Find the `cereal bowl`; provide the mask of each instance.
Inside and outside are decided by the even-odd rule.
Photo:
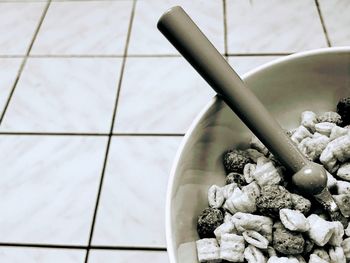
[[[191,263],[198,262],[195,242],[198,238],[196,227],[197,218],[203,209],[208,206],[207,195],[208,188],[214,184],[225,185],[225,173],[222,161],[222,156],[225,151],[231,148],[247,148],[251,134],[249,130],[221,99],[215,96],[196,118],[187,133],[178,151],[169,180],[166,207],[166,230],[167,248],[171,263]],[[264,65],[253,70],[243,76],[246,85],[252,90],[285,130],[299,126],[301,112],[308,110],[318,113],[326,111],[335,110],[335,106],[340,98],[350,96],[350,47],[340,47],[309,51],[287,56]]]

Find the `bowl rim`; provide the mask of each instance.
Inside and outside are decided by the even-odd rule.
[[[165,226],[166,242],[168,257],[170,259],[170,263],[177,263],[175,259],[175,248],[173,243],[171,240],[171,217],[172,219],[171,203],[173,191],[173,186],[176,172],[181,155],[185,146],[188,142],[191,135],[198,124],[207,111],[216,103],[217,99],[216,93],[212,98],[197,115],[189,127],[178,148],[173,162],[168,180],[166,199],[165,216]],[[350,46],[344,46],[340,47],[331,47],[308,50],[295,53],[278,58],[257,67],[253,69],[242,75],[242,79],[244,80],[257,73],[278,64],[284,63],[293,60],[309,56],[332,53],[339,53],[343,52],[350,53]]]

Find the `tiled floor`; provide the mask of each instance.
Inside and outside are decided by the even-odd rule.
[[[57,262],[84,263],[168,262],[164,229],[164,208],[167,180],[173,158],[183,136],[193,119],[214,94],[210,88],[178,54],[156,29],[156,21],[163,11],[174,5],[182,5],[200,26],[208,37],[236,70],[241,75],[259,65],[294,52],[329,46],[350,45],[349,20],[350,2],[346,0],[299,0],[293,1],[271,0],[76,0],[0,0],[0,210],[0,262],[53,263]]]

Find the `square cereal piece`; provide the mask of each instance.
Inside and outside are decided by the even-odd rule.
[[[227,260],[231,262],[243,262],[244,260],[244,253],[245,247],[244,238],[241,236],[234,234],[223,234],[221,237],[220,258],[224,260]]]
[[[197,250],[198,258],[199,262],[212,263],[220,262],[220,249],[217,240],[214,238],[204,238],[206,239],[201,239],[196,241]]]

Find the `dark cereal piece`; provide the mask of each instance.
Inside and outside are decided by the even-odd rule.
[[[218,209],[214,208],[206,208],[206,210],[205,208],[199,217],[198,216],[197,227],[197,231],[199,235],[200,238],[215,238],[214,231],[217,227],[223,223],[224,219],[223,213]]]
[[[297,210],[304,214],[305,215],[307,215],[310,210],[311,206],[311,201],[307,199],[300,195],[292,193],[291,195],[292,199],[293,209]]]
[[[314,242],[309,239],[305,239],[304,247],[303,252],[304,255],[310,252],[312,251],[310,250],[312,250],[314,246]]]
[[[337,105],[337,112],[341,117],[343,122],[342,125],[349,125],[350,123],[350,97],[348,97],[340,100]]]
[[[246,164],[250,162],[250,159],[246,152],[241,150],[229,150],[224,154],[223,159],[223,163],[227,173],[233,172],[242,173],[243,173],[243,169]]]
[[[260,196],[257,198],[256,203],[258,211],[263,215],[272,217],[273,218],[279,218],[279,210],[285,208],[289,208],[291,209],[293,205],[291,193],[289,192],[283,187],[279,185],[266,185],[261,188]]]
[[[342,124],[342,120],[341,116],[337,113],[335,112],[331,112],[331,111],[329,112],[325,112],[319,116],[317,118],[318,122],[327,122],[334,123],[339,126],[340,125]]]
[[[301,233],[295,232],[290,231],[283,227],[278,226],[273,233],[273,246],[275,250],[283,254],[287,255],[291,255],[298,254],[302,253],[304,249],[305,241]]]
[[[248,184],[246,182],[243,174],[235,173],[236,172],[232,172],[230,173],[226,176],[226,183],[227,185],[233,183],[235,183],[240,187]]]

